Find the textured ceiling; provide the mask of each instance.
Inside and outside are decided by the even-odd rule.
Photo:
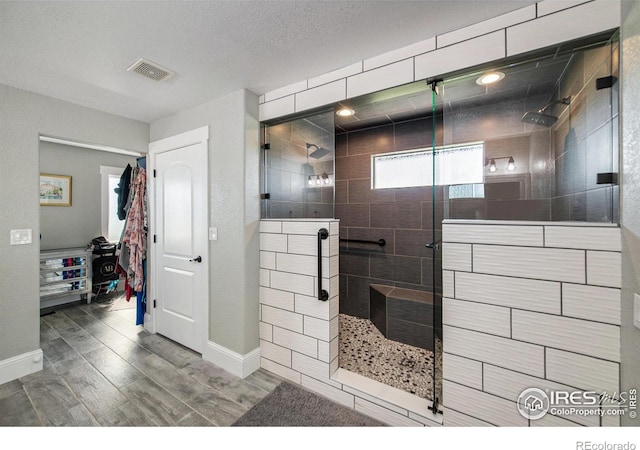
[[[320,75],[331,70],[535,3],[527,0],[484,1],[348,1],[265,1],[91,1],[79,2],[57,1],[0,1],[0,83],[147,122],[155,120],[243,88],[259,95],[294,82]],[[139,58],[145,58],[176,72],[176,76],[159,84],[125,70]]]

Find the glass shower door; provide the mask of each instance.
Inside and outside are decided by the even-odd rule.
[[[333,111],[329,110],[318,114],[284,122],[263,125],[263,137],[261,171],[261,218],[334,218],[335,156],[335,128]]]

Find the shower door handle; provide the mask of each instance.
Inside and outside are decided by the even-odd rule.
[[[322,240],[326,240],[330,234],[326,228],[322,228],[318,230],[317,245],[318,269],[318,287],[317,285],[318,293],[318,300],[327,301],[329,297],[329,294],[326,290],[322,289]]]

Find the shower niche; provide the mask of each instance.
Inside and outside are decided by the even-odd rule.
[[[322,112],[263,124],[262,215],[264,219],[339,218],[339,367],[426,400],[436,412],[442,401],[442,302],[451,280],[443,280],[441,242],[443,220],[560,221],[614,223],[618,222],[618,107],[619,49],[617,32],[609,32],[524,55],[429,80],[424,80],[341,102]],[[349,117],[335,114],[342,107],[354,111]],[[494,84],[481,81],[489,73],[494,74]]]

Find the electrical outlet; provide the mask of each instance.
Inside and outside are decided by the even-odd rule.
[[[32,243],[32,229],[22,229],[20,230],[10,230],[10,245],[24,245]]]
[[[210,227],[209,230],[209,240],[217,240],[218,238],[217,231],[217,227]]]

